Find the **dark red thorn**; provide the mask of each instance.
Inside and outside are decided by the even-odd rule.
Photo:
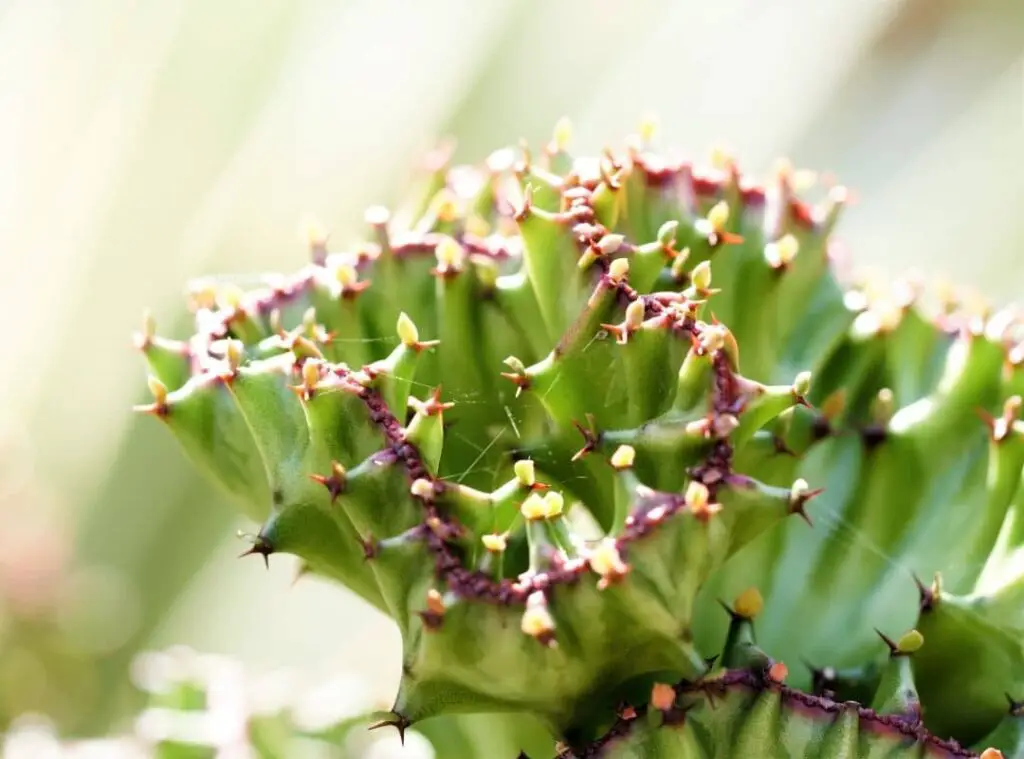
[[[598,446],[600,442],[600,436],[595,429],[595,422],[593,414],[587,413],[586,417],[588,424],[587,428],[583,427],[579,422],[574,420],[572,423],[584,438],[585,443],[583,447],[573,455],[572,461],[576,462],[595,450]]]
[[[269,569],[269,555],[274,552],[272,545],[264,537],[257,536],[253,542],[253,545],[247,550],[237,557],[242,558],[252,555],[262,555],[266,568]]]
[[[813,522],[806,510],[806,506],[808,502],[819,495],[824,492],[824,488],[817,488],[817,489],[809,491],[799,496],[791,506],[790,513],[799,515],[809,526],[813,528]]]
[[[370,726],[368,730],[372,731],[385,727],[395,727],[398,731],[401,743],[404,747],[405,730],[413,724],[405,717],[397,714],[395,719],[382,721]]]
[[[890,656],[896,656],[899,652],[897,643],[876,628],[874,628],[876,632],[889,649],[890,653]]]
[[[917,588],[919,595],[919,613],[924,613],[933,609],[935,604],[936,598],[935,594],[932,589],[925,585],[914,572],[912,578]]]
[[[344,484],[335,475],[327,476],[316,474],[309,475],[311,480],[325,487],[330,495],[331,503],[334,503],[344,490]]]
[[[454,407],[454,402],[441,402],[441,387],[439,384],[432,392],[431,396],[423,403],[422,407],[424,412],[429,416],[440,414]]]
[[[523,391],[529,389],[530,385],[529,379],[525,374],[521,374],[514,372],[502,372],[500,376],[511,381],[517,386],[517,395]]]
[[[744,242],[744,237],[738,234],[722,231],[718,236],[719,244],[739,244]]]

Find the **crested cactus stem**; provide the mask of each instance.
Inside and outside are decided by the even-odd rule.
[[[1021,323],[1011,314],[952,304],[936,316],[926,314],[918,285],[855,283],[835,268],[832,234],[847,194],[835,187],[817,208],[798,198],[799,173],[784,161],[764,186],[742,173],[736,160],[720,154],[707,169],[658,155],[651,123],[622,150],[575,158],[566,121],[540,152],[498,150],[479,168],[450,165],[450,153],[438,152],[403,207],[368,211],[365,241],[335,252],[319,230],[309,238],[311,262],[292,275],[268,277],[250,292],[196,282],[191,295],[196,331],[185,343],[157,337],[150,318],[135,341],[148,363],[152,401],[137,408],[160,421],[260,527],[247,554],[293,553],[307,572],[341,582],[393,619],[402,635],[402,680],[387,723],[403,730],[431,717],[464,712],[527,712],[549,727],[560,757],[892,756],[1019,757],[1020,706],[1004,699],[1024,681],[1024,428],[1019,420],[1024,383]],[[882,657],[874,630],[908,629],[887,644]],[[915,621],[912,577],[942,577],[923,586]],[[719,598],[733,598],[725,616],[714,607]]]

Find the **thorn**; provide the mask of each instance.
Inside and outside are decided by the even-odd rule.
[[[937,573],[931,586],[926,586],[916,573],[912,573],[912,578],[918,590],[919,596],[919,613],[925,613],[931,611],[936,605],[940,588],[939,579]]]
[[[595,450],[600,443],[600,435],[595,428],[595,420],[593,414],[589,413],[586,416],[588,426],[586,428],[577,421],[573,420],[573,424],[583,437],[585,442],[584,446],[572,456],[572,462],[576,462]]]
[[[509,356],[502,362],[512,371],[500,373],[502,377],[511,381],[517,385],[516,398],[518,398],[523,390],[529,389],[530,381],[525,365],[516,356]]]
[[[150,345],[155,335],[155,321],[153,316],[151,310],[147,309],[143,311],[142,328],[135,336],[135,345],[138,350],[146,350]]]
[[[732,621],[742,620],[742,617],[734,611],[732,607],[730,606],[724,601],[720,599],[717,599],[718,604],[724,609],[729,616]]]
[[[835,678],[836,674],[834,669],[830,667],[817,667],[801,656],[800,660],[804,667],[811,673],[812,681],[812,692],[817,695],[821,695],[828,690],[835,684]]]
[[[607,186],[613,192],[621,189],[622,185],[619,169],[615,166],[613,162],[604,157],[599,163],[599,168],[601,179]]]
[[[288,333],[283,326],[280,308],[275,308],[271,310],[268,319],[270,332],[279,337],[286,337]]]
[[[791,491],[790,506],[790,514],[798,514],[809,526],[813,528],[813,523],[806,510],[806,505],[814,498],[824,492],[824,488],[820,488],[813,490],[807,489],[807,483],[803,480],[796,480]]]
[[[1024,701],[1018,701],[1013,698],[1009,692],[1004,694],[1008,702],[1010,715],[1016,717],[1024,717]]]
[[[989,429],[990,433],[994,431],[995,425],[997,420],[992,414],[982,407],[975,407],[974,412]]]
[[[347,474],[345,469],[339,462],[335,461],[332,464],[332,473],[328,476],[317,474],[310,474],[309,478],[313,481],[327,488],[332,504],[344,492],[347,482]]]
[[[894,656],[898,654],[899,650],[898,644],[875,627],[875,631],[889,649],[890,653],[890,656]]]
[[[931,609],[934,598],[929,588],[924,584],[916,573],[912,573],[912,578],[917,588],[919,595],[919,612],[924,612]]]
[[[514,212],[514,221],[522,223],[530,215],[532,204],[533,187],[528,182],[523,191],[523,200],[521,208]]]
[[[402,715],[396,715],[395,719],[382,721],[370,726],[367,730],[372,731],[385,727],[395,727],[398,731],[401,743],[404,747],[405,732],[407,728],[411,726],[412,722]]]
[[[274,553],[274,547],[263,537],[258,535],[251,538],[253,542],[252,546],[237,557],[242,558],[252,555],[262,555],[266,567],[269,571],[269,555]]]
[[[410,396],[409,401],[409,405],[417,412],[429,416],[439,415],[455,406],[455,402],[441,402],[441,386],[439,385],[433,389],[430,397],[425,401],[420,401]]]
[[[628,333],[624,328],[618,325],[605,323],[601,323],[601,328],[615,338],[615,342],[620,345],[625,345],[628,341]]]
[[[778,435],[773,435],[773,445],[774,449],[777,454],[790,456],[796,458],[798,457],[796,453],[790,449],[783,438]]]
[[[981,416],[988,426],[991,440],[997,443],[1004,441],[1010,434],[1020,414],[1022,403],[1022,399],[1018,394],[1005,399],[1001,415],[997,418],[989,414],[983,409],[976,409],[977,413]]]
[[[169,411],[169,404],[167,403],[168,393],[168,388],[160,381],[156,377],[150,376],[148,380],[148,386],[150,391],[154,398],[154,402],[147,404],[137,405],[133,407],[134,411],[149,414],[161,418],[167,415]]]

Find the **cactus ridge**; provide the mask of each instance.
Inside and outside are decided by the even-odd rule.
[[[800,690],[772,680],[764,674],[747,670],[730,670],[707,682],[682,681],[671,686],[671,706],[660,710],[660,725],[669,728],[685,725],[686,712],[702,702],[710,705],[734,697],[750,699],[750,692],[758,693],[760,698],[777,698],[790,709],[803,711],[809,719],[829,722],[848,712],[856,718],[858,730],[866,732],[888,732],[893,743],[909,742],[916,752],[922,750],[946,757],[977,757],[976,753],[965,748],[955,741],[940,739],[930,733],[919,723],[898,715],[881,714],[856,702],[840,702]],[[652,706],[644,705],[625,708],[608,732],[583,750],[564,748],[558,753],[558,759],[590,759],[609,755],[618,744],[628,740],[637,725],[642,725]]]
[[[919,288],[903,282],[883,287],[844,275],[832,235],[847,192],[833,187],[818,206],[796,197],[794,170],[782,164],[772,185],[755,184],[726,156],[706,171],[656,153],[648,129],[623,152],[573,159],[561,125],[540,161],[498,150],[482,168],[451,166],[435,155],[421,185],[394,215],[377,207],[367,212],[369,236],[344,252],[332,252],[321,229],[309,229],[312,262],[253,291],[197,283],[191,295],[197,330],[186,343],[157,337],[149,319],[137,341],[149,364],[154,401],[139,408],[163,420],[187,451],[262,526],[246,554],[294,553],[306,572],[340,581],[395,621],[403,637],[403,679],[388,724],[402,729],[432,717],[463,712],[529,712],[566,743],[562,756],[769,756],[787,750],[809,756],[976,756],[967,746],[1014,746],[1021,716],[1001,700],[1024,681],[1024,533],[1024,425],[1017,420],[1024,386],[1024,330],[1013,312],[951,304],[926,317]],[[874,627],[906,631],[881,657]],[[783,660],[823,660],[791,678]],[[714,605],[733,596],[724,616]]]

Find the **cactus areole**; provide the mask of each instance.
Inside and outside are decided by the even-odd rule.
[[[786,164],[762,187],[723,155],[702,169],[659,153],[648,126],[619,150],[583,158],[570,155],[564,123],[542,152],[499,150],[480,167],[450,166],[447,155],[434,155],[405,207],[369,210],[365,238],[341,252],[311,229],[309,265],[248,290],[199,284],[191,291],[196,333],[180,343],[144,329],[138,343],[149,364],[153,402],[141,408],[164,423],[190,456],[259,524],[249,554],[295,554],[306,572],[339,581],[396,622],[403,639],[402,681],[386,723],[402,729],[436,715],[477,712],[530,712],[551,728],[551,757],[1024,757],[1024,424],[1017,419],[1024,387],[1024,335],[1013,315],[944,298],[929,306],[913,283],[859,284],[840,268],[832,235],[846,193],[834,186],[812,205]]]

